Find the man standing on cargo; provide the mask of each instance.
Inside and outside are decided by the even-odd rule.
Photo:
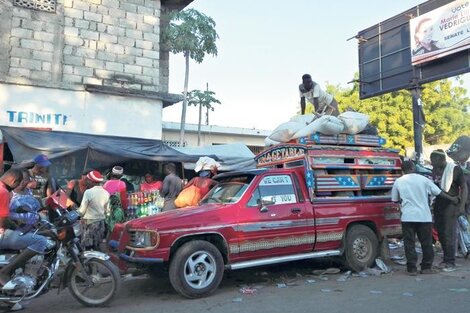
[[[310,74],[304,74],[302,77],[302,84],[299,85],[299,89],[301,100],[300,99],[301,109],[301,114],[304,115],[306,111],[306,98],[314,106],[315,112],[306,112],[309,113],[314,113],[331,115],[335,116],[339,116],[338,104],[332,95],[328,93],[321,89],[319,85],[312,80]]]
[[[402,169],[405,175],[397,179],[394,184],[392,190],[392,201],[400,203],[401,213],[402,228],[405,252],[407,263],[407,270],[408,274],[414,276],[418,274],[417,265],[417,254],[415,250],[415,240],[416,234],[421,244],[423,255],[421,265],[421,274],[431,274],[436,272],[432,268],[434,257],[434,253],[432,243],[432,217],[429,202],[429,195],[438,196],[454,203],[458,203],[458,198],[449,196],[439,188],[429,179],[421,175],[415,173],[416,169],[415,164],[411,161],[404,161],[402,164]]]

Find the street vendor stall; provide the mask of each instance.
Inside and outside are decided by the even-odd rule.
[[[53,161],[53,165],[63,163],[66,159],[70,159],[68,168],[62,170],[72,171],[71,176],[79,175],[86,168],[100,168],[107,167],[130,160],[185,162],[196,162],[199,156],[189,155],[178,151],[166,145],[161,140],[155,140],[136,138],[96,135],[56,131],[45,131],[11,127],[0,127],[3,135],[4,142],[7,142],[15,163],[19,163],[32,160],[35,155],[42,153],[47,155]],[[54,171],[54,165],[50,168]]]
[[[174,162],[181,176],[184,180],[183,162],[196,162],[201,155],[190,155],[176,150],[166,145],[160,140],[97,135],[56,131],[47,131],[8,127],[0,127],[3,137],[3,141],[1,146],[5,153],[1,155],[3,161],[3,155],[9,157],[8,161],[27,167],[29,162],[38,154],[46,154],[51,162],[49,169],[50,174],[60,186],[64,186],[69,180],[79,178],[84,171],[93,169],[99,170],[105,175],[114,165],[119,165],[124,168],[124,177],[131,181],[131,186],[135,186],[135,191],[128,195],[131,208],[131,216],[136,217],[148,215],[158,211],[157,205],[161,201],[155,192],[139,192],[139,185],[143,180],[143,176],[147,173],[158,174],[162,175],[162,162]]]

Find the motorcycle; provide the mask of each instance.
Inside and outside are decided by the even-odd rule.
[[[36,255],[27,262],[23,268],[16,269],[11,278],[0,290],[0,301],[13,306],[21,301],[30,300],[44,294],[52,288],[57,277],[59,281],[59,293],[67,287],[75,299],[82,304],[89,307],[106,306],[114,297],[119,290],[121,283],[119,271],[106,254],[98,251],[85,251],[81,248],[79,237],[81,228],[79,222],[80,215],[75,211],[69,211],[57,206],[53,209],[49,208],[55,217],[50,223],[47,219],[41,219],[35,232],[47,237],[47,247],[44,255]],[[20,251],[0,251],[0,268],[8,264]],[[61,267],[65,271],[58,271]]]

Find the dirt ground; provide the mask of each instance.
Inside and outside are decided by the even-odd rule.
[[[58,295],[55,290],[27,304],[25,312],[45,313],[64,312],[79,312],[122,313],[137,312],[142,313],[169,312],[173,313],[184,312],[287,312],[291,313],[304,312],[382,312],[398,313],[407,311],[433,313],[468,312],[470,307],[470,259],[457,258],[457,271],[430,275],[407,276],[405,266],[396,263],[403,263],[403,252],[401,246],[393,246],[390,256],[398,260],[387,259],[385,263],[392,272],[383,273],[377,268],[359,273],[350,273],[334,260],[316,260],[287,263],[236,271],[226,272],[221,285],[215,293],[207,298],[192,300],[184,299],[174,291],[166,278],[157,278],[144,275],[137,277],[124,277],[121,292],[109,307],[94,309],[82,307],[66,290]],[[438,254],[435,259],[436,264],[440,262],[442,256]],[[331,269],[326,273],[322,274],[327,268]]]

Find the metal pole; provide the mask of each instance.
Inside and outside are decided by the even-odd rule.
[[[413,120],[414,140],[415,154],[416,152],[415,161],[418,163],[422,164],[423,160],[423,129],[425,125],[425,119],[422,106],[421,95],[421,91],[422,87],[419,85],[417,85],[411,89],[410,89],[412,96]]]

